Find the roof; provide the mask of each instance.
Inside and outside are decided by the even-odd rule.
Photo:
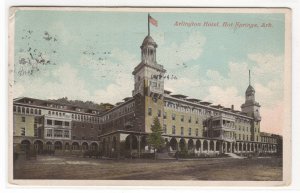
[[[208,105],[213,104],[209,102],[203,101],[204,102],[200,102],[200,104],[204,105]]]
[[[153,39],[149,34],[148,37],[147,35],[143,41],[142,46],[146,45],[151,44],[156,46],[157,45]]]
[[[173,92],[166,90],[164,90],[165,95],[166,94],[169,94]]]
[[[123,99],[125,102],[131,99],[133,98],[131,97],[126,97]]]
[[[246,91],[246,93],[253,92],[255,92],[255,89],[250,85],[249,85]]]
[[[187,96],[180,94],[174,94],[176,95],[171,95],[172,97],[179,98],[186,98]]]
[[[186,99],[187,101],[192,102],[200,102],[201,100],[193,98],[188,98],[190,99]]]

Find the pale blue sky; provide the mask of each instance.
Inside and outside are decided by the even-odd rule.
[[[140,62],[140,46],[147,33],[147,13],[138,13],[70,11],[18,11],[16,14],[15,33],[15,97],[26,96],[46,99],[66,96],[71,99],[92,100],[96,102],[109,102],[114,103],[131,94],[133,83],[132,70]],[[280,106],[283,90],[282,78],[284,59],[284,14],[247,14],[203,13],[150,13],[158,22],[158,27],[151,26],[151,35],[158,45],[157,52],[157,61],[164,66],[168,74],[175,74],[179,80],[166,80],[166,88],[175,92],[225,105],[235,104],[238,108],[244,100],[244,93],[248,85],[248,69],[252,69],[253,84],[257,92],[257,99],[266,108],[271,111]],[[224,22],[257,23],[272,23],[272,28],[245,28],[237,29],[218,27],[179,27],[174,25],[176,21],[197,22]],[[32,61],[32,65],[37,66],[31,75],[19,75],[20,71],[24,72],[33,69],[27,64],[23,65],[19,62],[21,58]],[[45,65],[35,63],[36,59],[40,60],[38,53],[49,63]],[[187,67],[182,66],[184,62]],[[52,39],[47,41],[47,37]]]

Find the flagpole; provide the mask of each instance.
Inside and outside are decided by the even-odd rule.
[[[150,14],[148,12],[148,36],[150,36],[150,27],[149,22]]]

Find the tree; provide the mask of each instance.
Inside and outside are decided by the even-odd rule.
[[[154,156],[156,160],[156,151],[159,149],[164,147],[165,143],[165,142],[162,136],[162,130],[161,125],[159,121],[158,117],[155,117],[153,121],[153,126],[152,124],[151,129],[152,133],[149,134],[147,140],[148,144],[152,147],[154,148]]]

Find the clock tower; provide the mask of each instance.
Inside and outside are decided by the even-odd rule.
[[[145,96],[162,97],[164,90],[164,74],[166,71],[163,67],[163,66],[158,64],[156,60],[156,51],[157,45],[153,39],[149,34],[148,36],[146,36],[141,46],[140,45],[141,51],[141,61],[139,65],[135,67],[135,68],[132,74],[134,75],[134,85],[133,96],[134,96],[139,93],[143,96]]]
[[[141,50],[141,62],[137,65],[132,73],[134,76],[134,88],[132,94],[135,99],[135,110],[136,108],[135,118],[138,126],[138,130],[148,133],[152,132],[151,131],[151,126],[155,117],[157,117],[160,121],[161,125],[163,125],[163,112],[164,104],[163,100],[164,88],[164,75],[166,71],[163,66],[157,63],[156,58],[156,50],[158,46],[150,35],[149,24],[149,15],[148,17],[148,35],[144,39],[142,45],[140,46]]]

